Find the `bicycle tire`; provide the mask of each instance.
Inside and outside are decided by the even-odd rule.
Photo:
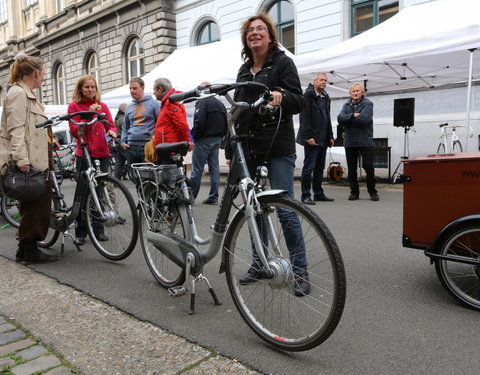
[[[457,140],[453,142],[453,153],[459,153],[463,152],[463,148],[461,142]]]
[[[49,227],[47,233],[43,241],[38,241],[38,246],[42,247],[43,248],[49,248],[55,244],[59,238],[60,232]],[[62,203],[62,201],[53,197],[52,198],[52,212],[59,211],[60,211]]]
[[[438,146],[437,150],[437,154],[445,154],[445,145],[442,143],[441,142]]]
[[[182,285],[185,281],[185,270],[172,261],[150,242],[146,238],[150,223],[151,230],[161,232],[168,231],[191,241],[191,236],[189,231],[185,224],[187,223],[185,207],[174,207],[175,212],[164,212],[156,211],[157,204],[155,203],[156,185],[149,183],[144,187],[145,205],[141,206],[139,215],[140,227],[140,242],[145,259],[149,269],[154,277],[163,288],[167,289],[176,286]],[[160,187],[161,198],[165,198],[167,193],[165,188]]]
[[[462,263],[447,259],[435,259],[435,266],[437,275],[442,284],[449,293],[457,300],[467,307],[480,311],[480,265],[475,265]],[[480,260],[480,222],[474,223],[467,223],[456,228],[440,242],[439,249],[440,254],[446,256],[455,256],[469,260],[473,259]]]
[[[90,191],[88,191],[83,203],[82,212],[89,236],[93,244],[99,253],[108,259],[116,261],[126,259],[134,249],[138,238],[138,217],[133,197],[123,183],[111,176],[106,175],[96,177],[97,186],[96,191],[101,205],[107,220],[102,222],[96,209]],[[106,235],[107,240],[102,241],[97,238],[96,234],[96,230],[101,231]]]
[[[1,210],[6,220],[11,226],[15,228],[19,228],[20,224],[20,202],[3,195],[1,198]]]
[[[276,195],[268,196],[257,197],[263,212],[257,214],[257,220],[271,220],[282,254],[273,256],[272,241],[268,241],[269,264],[276,270],[274,279],[262,279],[246,285],[241,285],[238,280],[250,268],[252,261],[251,240],[245,215],[241,212],[234,217],[229,227],[224,244],[224,255],[228,287],[235,304],[243,319],[258,336],[274,347],[288,351],[300,351],[312,349],[327,339],[334,331],[343,313],[346,295],[346,277],[342,258],[339,249],[333,236],[325,224],[315,213],[299,202],[288,197]],[[309,294],[298,297],[293,294],[293,268],[290,263],[290,257],[282,230],[299,223],[301,225],[306,251],[311,289]],[[274,212],[282,213],[283,225],[278,217]],[[300,246],[297,237],[295,247]]]

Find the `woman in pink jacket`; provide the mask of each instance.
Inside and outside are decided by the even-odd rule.
[[[82,75],[78,80],[73,93],[72,101],[68,107],[68,113],[72,113],[80,111],[93,111],[106,114],[106,120],[104,123],[100,122],[84,127],[83,141],[88,143],[87,148],[94,164],[97,159],[100,163],[100,167],[101,171],[107,173],[110,165],[110,151],[106,139],[106,133],[116,139],[116,129],[110,112],[106,104],[100,101],[100,92],[96,81],[94,77],[90,75]],[[69,123],[71,134],[77,140],[76,151],[76,166],[77,172],[87,167],[83,157],[78,138],[79,126]],[[78,245],[83,245],[87,234],[87,229],[82,221],[81,212],[77,218],[76,238],[75,240]],[[99,241],[107,241],[108,237],[104,233],[104,228],[102,224],[93,222],[93,230],[96,237]],[[85,121],[76,116],[72,119],[77,122]],[[80,180],[79,183],[84,183]]]

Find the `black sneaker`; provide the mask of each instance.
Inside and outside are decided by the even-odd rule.
[[[247,272],[239,278],[239,284],[244,285],[245,285],[257,282],[259,280],[264,278],[264,275],[262,271],[256,266],[251,266]]]
[[[295,296],[299,296],[299,297],[307,295],[310,293],[310,285],[308,272],[304,272],[304,273],[297,275],[295,275],[295,280],[293,289]]]
[[[203,204],[212,205],[217,205],[218,203],[219,202],[214,200],[208,199],[207,199],[203,201]]]
[[[103,241],[108,241],[108,236],[102,233],[102,234],[95,235],[95,237],[96,237],[98,241],[105,242]]]
[[[17,262],[23,262],[24,260],[24,251],[23,249],[19,247],[16,253],[15,260]]]

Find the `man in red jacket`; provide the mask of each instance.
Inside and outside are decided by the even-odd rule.
[[[168,98],[171,94],[179,92],[173,88],[170,80],[163,78],[159,78],[154,81],[154,94],[157,100],[161,101],[160,113],[157,119],[154,133],[155,139],[155,145],[162,143],[169,143],[185,141],[189,142],[189,151],[193,150],[193,143],[190,138],[190,132],[186,117],[185,107],[177,102],[171,103],[169,102]],[[173,162],[170,160],[161,160],[161,164],[167,164]]]

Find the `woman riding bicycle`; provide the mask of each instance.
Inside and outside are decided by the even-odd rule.
[[[296,155],[295,136],[292,115],[300,112],[305,105],[298,73],[293,61],[278,48],[278,40],[275,26],[269,16],[264,13],[247,19],[242,25],[241,31],[243,46],[242,55],[245,62],[241,67],[237,76],[237,82],[253,81],[263,83],[272,90],[272,99],[268,104],[280,107],[276,114],[258,115],[247,112],[241,117],[237,126],[237,135],[249,135],[241,140],[246,156],[249,161],[250,175],[255,176],[257,167],[265,164],[268,168],[271,188],[286,190],[290,197],[294,196],[293,182]],[[307,260],[302,245],[303,243],[301,229],[285,231],[285,236],[288,240],[292,264],[296,277],[294,291],[296,295],[302,296],[310,292],[307,269]],[[255,282],[262,277],[261,267],[257,256],[253,250],[253,262],[247,273],[240,278],[239,283],[244,284]],[[239,101],[253,102],[259,98],[259,91],[246,87],[237,89],[234,100]],[[227,142],[226,153],[226,160],[232,159],[232,152]]]
[[[72,101],[68,107],[68,113],[72,113],[82,111],[93,111],[106,114],[106,122],[98,122],[91,126],[87,126],[83,128],[83,140],[88,143],[88,149],[93,161],[98,160],[100,164],[100,171],[108,173],[110,165],[110,151],[106,139],[105,133],[114,138],[117,136],[116,129],[110,112],[106,104],[100,101],[100,93],[95,78],[90,75],[83,75],[78,80],[73,93]],[[79,131],[80,127],[70,122],[69,124],[71,133],[76,140],[76,168],[78,172],[86,167],[81,150],[79,139]],[[82,213],[80,213],[77,219],[76,238],[75,240],[78,245],[83,245],[87,234],[87,230],[81,218]],[[94,227],[95,237],[100,241],[107,241],[108,237],[104,233],[104,229],[102,224],[95,222]],[[72,119],[77,122],[82,122],[88,120],[82,120],[77,116]],[[84,181],[79,181],[79,183],[84,183]]]

